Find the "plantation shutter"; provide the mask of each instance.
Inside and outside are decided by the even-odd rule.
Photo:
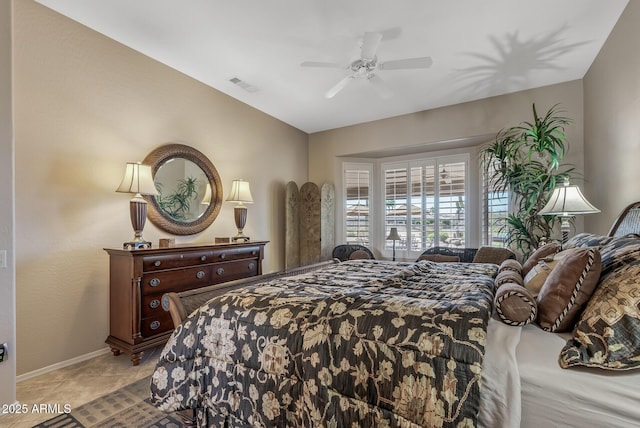
[[[344,174],[345,216],[345,228],[346,242],[349,243],[369,246],[370,240],[370,199],[371,169],[370,165],[363,165],[352,164],[345,165]]]
[[[508,191],[504,190],[499,190],[491,178],[494,173],[493,165],[489,164],[488,168],[482,168],[483,172],[483,197],[482,222],[482,245],[498,247],[505,247],[505,241],[503,233],[503,227],[505,226],[509,208],[509,202]]]
[[[465,192],[466,184],[466,162],[451,162],[447,163],[440,163],[439,168],[438,217],[438,237],[439,241],[437,245],[441,246],[464,247],[466,240],[466,219],[465,208],[466,196]]]
[[[385,237],[389,234],[391,227],[396,227],[401,240],[396,243],[396,249],[407,253],[403,257],[413,256],[432,246],[450,246],[461,247],[465,245],[467,225],[465,207],[466,200],[467,166],[468,162],[465,156],[437,158],[416,162],[399,162],[382,165],[385,194],[384,217]],[[392,248],[393,242],[384,239],[384,247],[387,251]]]

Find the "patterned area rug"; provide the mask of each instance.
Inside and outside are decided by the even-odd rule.
[[[158,410],[149,403],[149,379],[145,378],[74,409],[70,414],[63,414],[35,426],[34,428],[84,428],[129,427],[152,428],[179,428],[183,426],[178,418]]]

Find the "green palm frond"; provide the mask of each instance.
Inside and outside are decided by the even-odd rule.
[[[538,215],[539,211],[543,208],[557,184],[572,176],[575,168],[569,167],[560,170],[562,162],[569,148],[565,128],[571,124],[572,120],[564,116],[559,104],[552,106],[543,116],[539,116],[535,104],[532,104],[533,122],[525,121],[516,126],[499,131],[494,142],[484,147],[480,153],[488,172],[490,164],[493,172],[488,178],[496,190],[510,191],[514,212],[507,217],[501,231],[506,237],[506,242],[525,256],[531,253],[543,239],[548,240],[557,221],[557,217]]]

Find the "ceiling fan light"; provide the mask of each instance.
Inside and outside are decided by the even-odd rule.
[[[334,97],[337,93],[344,89],[351,80],[358,78],[366,78],[369,83],[374,87],[377,94],[384,99],[389,98],[393,95],[393,91],[373,72],[380,70],[421,69],[431,67],[433,60],[429,57],[424,57],[408,58],[379,63],[376,54],[383,35],[377,32],[368,32],[363,35],[361,50],[361,54],[359,58],[351,62],[346,68],[351,70],[352,74],[342,79],[324,94],[325,98],[330,99]],[[344,68],[335,63],[329,62],[305,61],[300,64],[303,67],[334,68]]]

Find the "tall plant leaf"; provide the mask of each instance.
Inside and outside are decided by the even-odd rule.
[[[502,232],[506,237],[507,244],[517,250],[525,257],[538,247],[541,241],[550,239],[553,228],[558,221],[557,217],[538,215],[539,211],[543,208],[557,184],[563,182],[565,178],[570,178],[575,169],[566,167],[560,169],[568,148],[565,128],[573,122],[564,116],[559,104],[552,106],[543,116],[539,116],[535,104],[532,104],[533,122],[525,121],[516,126],[502,130],[497,133],[495,141],[482,149],[481,153],[487,173],[489,165],[493,165],[493,174],[489,177],[495,189],[510,192],[514,212],[507,217]]]

